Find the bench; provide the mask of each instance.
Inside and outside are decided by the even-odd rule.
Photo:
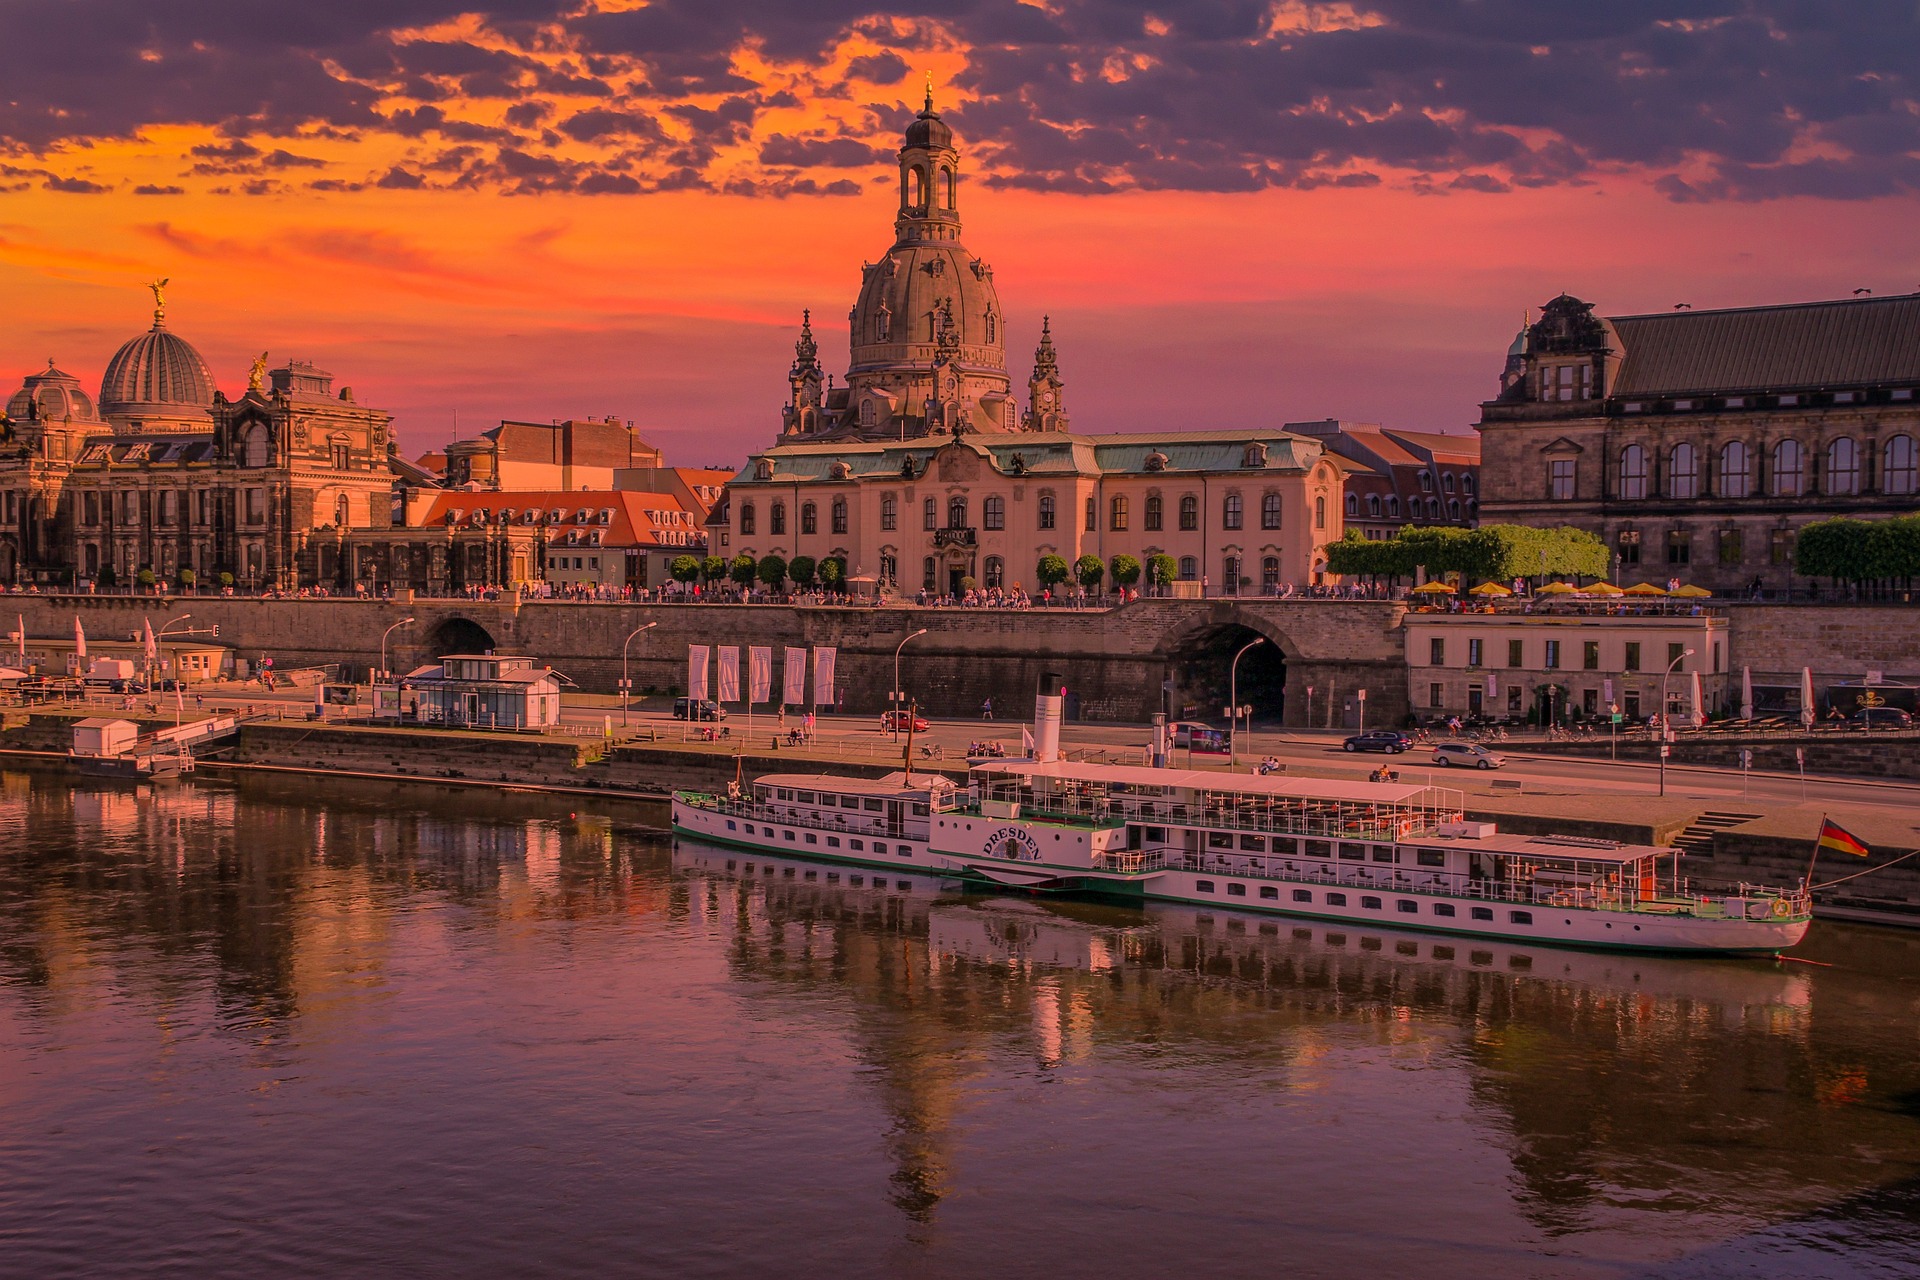
[[[1498,791],[1523,792],[1524,788],[1524,781],[1520,779],[1496,779],[1491,781],[1491,788]]]

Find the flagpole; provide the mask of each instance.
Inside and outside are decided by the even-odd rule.
[[[1819,825],[1816,830],[1813,853],[1810,859],[1804,883],[1808,898],[1810,908],[1813,882],[1812,879],[1820,850],[1820,843],[1828,823],[1827,815],[1823,813]]]

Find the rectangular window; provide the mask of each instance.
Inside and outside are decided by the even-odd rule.
[[[1719,532],[1718,543],[1718,560],[1721,565],[1739,565],[1743,560],[1743,543],[1740,529],[1724,529]]]
[[[805,842],[811,845],[818,845],[818,839],[815,833],[809,832],[805,834]]]
[[[876,841],[873,846],[873,851],[877,854],[885,854],[888,850],[888,846],[883,842]]]
[[[1531,925],[1533,921],[1532,913],[1525,911],[1513,911],[1509,913],[1510,923],[1518,925]]]
[[[1278,889],[1274,886],[1261,886],[1259,892],[1260,899],[1275,900],[1278,898]]]
[[[1600,669],[1600,646],[1598,641],[1586,641],[1583,645],[1583,669],[1591,671]]]
[[[1441,637],[1430,638],[1429,653],[1429,661],[1431,665],[1445,665],[1445,639]]]
[[[1228,896],[1233,896],[1246,897],[1246,885],[1238,883],[1230,883],[1227,887],[1227,892]]]
[[[1433,914],[1440,917],[1454,917],[1456,914],[1456,909],[1452,904],[1442,903],[1437,903],[1432,906]]]
[[[1684,656],[1685,646],[1683,642],[1668,643],[1667,652],[1667,662],[1670,666],[1676,663]]]
[[[1210,880],[1197,880],[1195,883],[1196,892],[1211,893],[1215,892],[1215,883]]]
[[[853,838],[848,839],[848,846],[855,851],[864,851],[864,840]]]
[[[1420,906],[1416,900],[1396,900],[1396,908],[1400,913],[1409,914],[1417,914]]]
[[[1509,639],[1507,649],[1507,667],[1516,668],[1523,666],[1523,641],[1518,639]]]
[[[1638,565],[1641,560],[1641,536],[1638,530],[1622,530],[1617,537],[1618,560],[1621,565]]]
[[[1234,846],[1234,836],[1228,832],[1216,832],[1208,832],[1208,848],[1213,849],[1220,849],[1231,850]]]
[[[1392,864],[1397,861],[1395,850],[1391,845],[1378,845],[1373,847],[1372,854],[1372,862]]]
[[[838,837],[828,836],[826,840],[827,846],[831,848],[837,848],[841,847],[841,841]]]
[[[1495,918],[1492,908],[1480,907],[1471,907],[1470,911],[1471,919],[1479,921],[1491,921]]]
[[[1570,459],[1554,459],[1549,461],[1549,498],[1556,500],[1571,500],[1575,495],[1575,461]]]
[[[1669,530],[1667,542],[1667,562],[1671,565],[1686,565],[1690,563],[1691,551],[1691,532],[1684,529]]]
[[[1307,890],[1296,889],[1292,891],[1292,900],[1297,903],[1311,903],[1313,899],[1312,893]]]
[[[1468,641],[1468,666],[1476,668],[1482,666],[1483,650],[1483,640],[1475,638]]]
[[[1362,896],[1360,905],[1363,909],[1374,910],[1378,910],[1382,909],[1382,901],[1379,897],[1369,896]]]
[[[1436,682],[1429,685],[1429,708],[1442,708],[1446,705],[1445,700],[1445,687],[1443,683]]]
[[[1340,847],[1340,857],[1349,860],[1364,860],[1366,856],[1365,846],[1357,843],[1342,843]]]
[[[1624,646],[1624,655],[1623,670],[1629,672],[1636,672],[1641,670],[1641,642],[1626,642]]]
[[[1560,640],[1546,640],[1545,645],[1545,656],[1544,667],[1549,670],[1558,669],[1560,665]]]
[[[1345,893],[1328,893],[1326,896],[1326,905],[1343,907],[1347,905],[1347,899]]]
[[[1424,867],[1445,867],[1445,853],[1437,850],[1418,850],[1416,854],[1416,865]]]
[[[1305,856],[1319,858],[1331,858],[1333,854],[1332,844],[1328,841],[1308,840],[1305,843]]]
[[[1260,852],[1264,853],[1266,849],[1265,837],[1257,835],[1250,835],[1242,834],[1239,838],[1239,847],[1240,851]]]
[[[1770,530],[1769,551],[1769,563],[1775,566],[1782,566],[1790,563],[1793,544],[1793,536],[1791,530],[1781,529]]]

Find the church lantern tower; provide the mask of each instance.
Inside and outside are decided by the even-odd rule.
[[[1064,408],[1064,382],[1059,373],[1056,354],[1050,330],[1050,317],[1043,317],[1042,335],[1035,351],[1035,363],[1028,385],[1028,408],[1023,426],[1030,431],[1069,431],[1068,417]]]
[[[800,336],[795,345],[795,361],[789,372],[790,400],[783,413],[783,435],[812,435],[822,427],[823,375],[818,358],[818,349],[810,326],[810,310],[804,310]]]

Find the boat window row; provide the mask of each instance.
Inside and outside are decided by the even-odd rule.
[[[1343,892],[1326,892],[1319,897],[1319,905],[1344,908],[1350,904],[1350,895]],[[1440,918],[1455,918],[1457,914],[1456,904],[1435,901],[1426,905],[1430,914]],[[1418,899],[1395,898],[1395,911],[1401,914],[1417,915],[1422,913],[1422,904]],[[1315,892],[1306,889],[1292,889],[1291,900],[1294,904],[1313,905],[1317,902]],[[1497,915],[1492,907],[1469,907],[1470,917],[1473,921],[1492,922]],[[1385,910],[1384,898],[1361,894],[1358,905],[1364,910]],[[1533,923],[1532,912],[1515,910],[1507,913],[1509,924],[1528,925]],[[1256,886],[1259,899],[1279,900],[1279,886]],[[1248,885],[1228,881],[1225,896],[1247,897]],[[1216,881],[1200,878],[1195,883],[1196,892],[1217,893]]]
[[[773,790],[774,798],[793,802],[881,813],[884,809],[884,801],[877,797],[854,795],[841,795],[788,788],[762,789]],[[922,814],[926,811],[924,805],[916,805],[915,811]]]
[[[781,874],[786,878],[798,878],[808,881],[817,881],[822,875],[821,870],[789,866],[781,868]],[[894,889],[902,891],[911,891],[915,888],[913,880],[897,879],[891,882]],[[846,878],[848,884],[854,887],[865,887],[866,877],[861,874],[848,874]],[[872,887],[883,889],[890,887],[887,878],[880,876],[872,876]],[[840,883],[843,874],[836,871],[825,871],[826,883]],[[752,873],[755,869],[754,862],[745,862],[743,869],[745,873]],[[763,875],[773,876],[775,869],[772,865],[766,865],[762,870]],[[730,871],[736,870],[736,860],[728,859],[725,868]]]
[[[1297,841],[1291,837],[1258,835],[1228,831],[1208,831],[1205,838],[1207,850],[1249,853],[1271,853],[1286,856],[1396,864],[1408,861],[1417,866],[1427,868],[1445,868],[1447,864],[1445,851],[1432,849],[1402,850],[1392,845],[1306,839]],[[1143,832],[1147,843],[1167,843],[1166,828],[1146,827]]]
[[[789,829],[778,830],[770,826],[757,827],[752,823],[737,823],[733,820],[727,820],[726,827],[729,831],[739,830],[744,835],[757,835],[769,839],[779,838],[788,842],[821,845],[819,833],[809,831],[797,833]],[[827,835],[824,839],[824,847],[836,849],[845,848],[851,851],[868,852],[868,842],[860,838],[847,837],[844,842],[841,836]],[[902,857],[913,857],[913,850],[910,844],[900,843],[891,847],[893,852]],[[889,842],[871,841],[871,852],[881,854],[889,853]]]

